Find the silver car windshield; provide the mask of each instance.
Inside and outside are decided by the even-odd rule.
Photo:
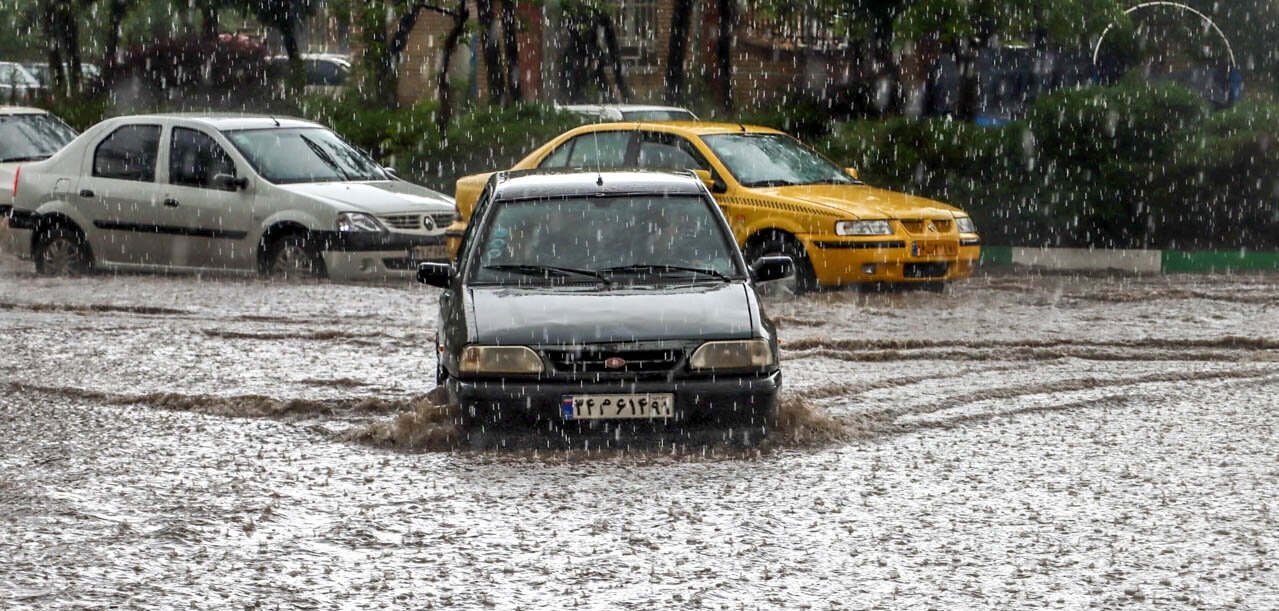
[[[725,134],[702,136],[703,140],[743,187],[763,187],[820,184],[858,184],[845,171],[817,154],[789,136],[778,134],[747,133],[743,134]]]
[[[377,163],[329,130],[321,128],[268,128],[262,129],[226,131],[225,135],[263,178],[275,184],[350,181],[387,180],[388,176]]]
[[[16,115],[0,115],[0,163],[40,160],[47,158],[56,152],[77,135],[73,129],[53,117],[41,114],[20,114]]]
[[[717,281],[743,276],[729,236],[707,201],[695,196],[618,196],[495,202],[496,207],[480,234],[471,282],[506,284],[603,282],[607,283]]]

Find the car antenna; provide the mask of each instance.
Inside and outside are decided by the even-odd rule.
[[[596,182],[597,186],[603,186],[604,182],[603,178],[601,173],[597,171],[597,180]]]
[[[739,123],[739,128],[740,128],[742,132],[746,132],[747,130],[743,124]]]
[[[276,117],[272,116],[270,116],[271,119],[274,123],[276,127],[280,127],[280,123]]]

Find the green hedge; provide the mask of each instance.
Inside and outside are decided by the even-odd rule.
[[[1261,102],[1245,102],[1227,110],[1210,111],[1194,94],[1175,85],[1130,83],[1115,87],[1062,90],[1038,99],[1024,120],[989,129],[947,119],[860,121],[839,124],[831,135],[816,142],[817,147],[837,161],[858,167],[867,182],[943,200],[970,211],[988,243],[1021,246],[1072,246],[1191,249],[1220,248],[1279,250],[1279,107]]]

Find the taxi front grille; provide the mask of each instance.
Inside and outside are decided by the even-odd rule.
[[[946,276],[949,270],[949,263],[945,262],[932,262],[930,263],[908,263],[903,266],[903,277],[912,279],[931,278],[942,278]]]
[[[899,222],[908,233],[915,235],[938,234],[944,234],[952,231],[954,223],[952,219],[900,219]]]
[[[684,350],[676,348],[615,350],[589,348],[581,350],[571,350],[553,349],[545,351],[545,356],[557,372],[569,374],[629,374],[634,375],[663,374],[674,370],[684,357]]]

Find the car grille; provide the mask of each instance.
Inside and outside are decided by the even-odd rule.
[[[644,376],[665,374],[675,369],[685,356],[685,350],[681,348],[661,348],[647,349],[588,347],[581,349],[549,349],[544,351],[546,358],[558,373],[579,375],[584,374],[628,374],[632,376]],[[609,359],[621,359],[611,363]]]
[[[428,214],[404,214],[386,215],[378,217],[391,228],[406,231],[436,231],[441,230],[451,224],[453,216],[452,212],[443,212]],[[424,217],[429,218],[432,226],[429,230],[425,228],[423,222]]]
[[[953,221],[948,219],[901,219],[899,221],[907,232],[911,234],[921,235],[926,233],[949,233],[952,229]],[[934,229],[933,232],[928,232],[928,225],[931,223]]]
[[[903,276],[906,278],[936,278],[945,277],[949,268],[949,263],[943,262],[934,262],[930,263],[908,263],[903,266]]]

